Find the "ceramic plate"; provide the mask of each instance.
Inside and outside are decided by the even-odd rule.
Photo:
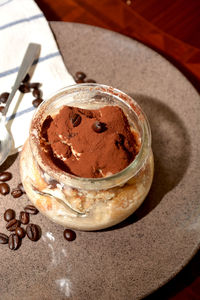
[[[35,243],[25,238],[18,251],[10,251],[6,245],[1,245],[0,249],[1,261],[1,274],[0,278],[1,294],[1,299],[77,299],[83,300],[88,299],[140,299],[152,292],[168,281],[183,268],[196,252],[199,246],[200,234],[199,204],[200,194],[200,100],[196,91],[190,83],[179,71],[160,55],[134,40],[113,32],[81,24],[52,22],[51,26],[59,46],[65,63],[72,75],[79,71],[85,72],[88,78],[94,79],[98,82],[118,88],[132,96],[142,107],[149,119],[152,130],[153,151],[155,158],[155,174],[151,191],[141,207],[127,220],[118,226],[107,230],[95,232],[77,232],[77,239],[72,242],[65,241],[63,237],[63,228],[53,223],[40,214],[31,217],[31,222],[39,225],[42,231],[42,235],[39,241]],[[14,199],[9,195],[0,197],[0,208],[1,216],[0,225],[1,231],[5,232],[5,222],[2,216],[5,208],[14,208],[18,214],[28,202],[25,195],[18,199]],[[10,169],[13,173],[13,179],[9,182],[12,189],[20,182],[19,173],[18,158],[13,157],[6,162],[11,165]]]

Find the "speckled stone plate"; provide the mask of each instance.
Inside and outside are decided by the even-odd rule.
[[[68,70],[74,75],[76,71],[84,71],[88,77],[94,79],[99,83],[103,83],[118,88],[132,96],[143,107],[150,121],[153,137],[153,150],[155,157],[155,176],[151,190],[142,207],[126,221],[115,227],[104,231],[92,232],[77,232],[77,239],[72,242],[65,241],[63,237],[63,228],[53,223],[40,214],[31,217],[31,222],[40,225],[42,232],[42,236],[38,242],[31,242],[28,238],[24,239],[20,248],[16,251],[10,251],[7,245],[0,245],[1,268],[0,279],[0,299],[32,300],[45,299],[96,299],[100,300],[113,299],[141,299],[168,281],[181,270],[198,250],[200,238],[200,129],[200,99],[195,89],[179,71],[161,56],[138,42],[116,33],[89,26],[79,24],[52,22],[51,26],[56,38]],[[6,208],[14,208],[18,214],[28,202],[25,195],[18,199],[14,199],[9,195],[4,197],[0,195],[0,231],[6,233],[3,213]],[[20,182],[18,160],[15,156],[8,160],[1,170],[9,165],[14,175],[9,185],[13,188]]]

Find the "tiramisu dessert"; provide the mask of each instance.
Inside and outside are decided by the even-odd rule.
[[[23,148],[20,161],[22,182],[29,198],[40,211],[56,222],[74,229],[87,230],[96,230],[106,228],[121,222],[136,210],[144,200],[150,188],[153,176],[153,157],[151,149],[151,134],[147,119],[137,104],[128,96],[121,92],[102,85],[85,84],[77,86],[69,87],[55,95],[41,105],[35,114],[30,129],[30,136]]]

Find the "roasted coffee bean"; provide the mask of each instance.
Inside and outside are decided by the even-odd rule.
[[[0,183],[0,193],[3,195],[5,195],[9,193],[10,192],[10,188],[8,184],[4,182],[2,183]]]
[[[22,82],[25,83],[29,81],[30,79],[30,75],[27,73],[25,77]]]
[[[75,73],[75,78],[77,79],[84,80],[86,78],[86,74],[80,71]]]
[[[39,99],[36,99],[32,101],[32,105],[37,108],[43,101],[44,100],[37,98]]]
[[[92,125],[92,129],[97,133],[101,133],[105,131],[107,129],[106,124],[98,121],[97,121]]]
[[[65,229],[63,233],[64,237],[66,240],[71,241],[75,240],[76,236],[76,233],[73,231],[69,229]]]
[[[0,97],[0,103],[6,103],[7,100],[9,96],[9,93],[5,92],[1,94]]]
[[[11,195],[14,197],[12,198],[17,198],[21,196],[22,196],[23,193],[20,189],[16,188],[12,190]]]
[[[6,225],[6,229],[9,231],[15,231],[16,228],[20,226],[20,224],[19,220],[18,220],[14,218],[15,219],[10,220]]]
[[[21,238],[23,238],[25,235],[26,234],[24,229],[21,227],[17,227],[15,230],[16,235],[17,235]]]
[[[19,91],[22,93],[29,93],[30,92],[30,88],[27,83],[23,83],[25,84],[21,84],[19,88]]]
[[[83,83],[84,83],[84,80],[80,79],[76,79],[76,83],[80,83],[78,84]]]
[[[35,90],[34,88],[32,94],[35,98],[39,99],[37,98],[41,98],[41,91],[40,90],[35,88]]]
[[[8,242],[8,236],[6,234],[0,233],[0,244],[7,244]]]
[[[92,79],[89,79],[85,80],[85,83],[96,83],[96,81]]]
[[[40,83],[36,82],[34,83],[28,83],[29,88],[33,89],[37,89],[42,85]]]
[[[9,247],[11,250],[15,250],[19,248],[20,244],[20,240],[18,236],[19,235],[13,234],[12,233],[9,237],[8,243]]]
[[[21,211],[19,217],[20,222],[23,224],[28,224],[29,222],[29,213],[24,211]]]
[[[9,172],[0,172],[0,181],[5,181],[3,182],[8,181],[12,178],[12,174]]]
[[[24,189],[24,187],[22,183],[19,183],[17,187],[17,188],[21,190],[23,194],[24,193],[25,194],[26,193]]]
[[[39,231],[37,225],[33,224],[29,224],[28,226],[27,224],[26,231],[27,235],[29,239],[33,241],[37,241],[39,238]]]
[[[7,209],[4,214],[4,220],[8,222],[13,219],[15,218],[15,211],[12,209]]]
[[[81,118],[82,119],[80,115],[78,114],[74,114],[71,119],[73,126],[73,127],[77,127],[81,122]]]
[[[4,107],[5,106],[0,106],[0,113],[3,113]]]
[[[33,214],[34,215],[38,213],[38,210],[35,206],[31,205],[27,205],[24,209],[24,211],[30,214]]]

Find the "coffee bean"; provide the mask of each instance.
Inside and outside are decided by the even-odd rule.
[[[24,209],[24,211],[30,214],[33,214],[34,215],[38,213],[39,212],[37,208],[35,206],[31,205],[27,205]]]
[[[73,127],[77,127],[81,122],[81,116],[78,114],[74,114],[71,119],[73,126]]]
[[[15,218],[15,211],[12,209],[7,209],[4,214],[4,220],[8,222],[13,219]]]
[[[19,220],[13,219],[9,221],[6,225],[6,229],[9,231],[15,231],[16,228],[20,226],[20,224]]]
[[[86,78],[86,74],[80,71],[75,73],[75,78],[78,79],[82,80]]]
[[[19,217],[20,222],[23,224],[28,224],[29,222],[29,213],[24,211],[21,211]]]
[[[30,91],[30,89],[27,83],[23,83],[25,84],[21,84],[19,88],[19,91],[22,93],[29,93]]]
[[[37,225],[33,224],[29,224],[28,226],[27,224],[26,231],[27,235],[29,239],[33,241],[37,241],[39,238],[39,231]]]
[[[32,89],[37,89],[42,85],[40,83],[36,82],[34,83],[28,83],[29,88]]]
[[[106,124],[98,121],[97,121],[92,125],[92,129],[97,133],[101,133],[105,131],[107,129]]]
[[[20,240],[18,236],[19,235],[13,234],[12,233],[9,237],[8,244],[9,244],[9,248],[12,250],[14,250],[18,249],[18,248],[20,245]]]
[[[43,101],[44,100],[37,98],[39,99],[36,99],[32,101],[32,105],[37,108]]]
[[[6,234],[0,233],[0,244],[7,244],[8,242],[8,236]]]
[[[30,75],[27,73],[25,77],[22,82],[25,83],[29,81],[30,79]]]
[[[9,95],[9,93],[5,92],[1,94],[0,97],[0,103],[6,103],[8,99]]]
[[[20,237],[21,238],[23,238],[25,235],[26,234],[24,229],[21,227],[17,227],[15,230],[16,235]]]
[[[19,183],[17,187],[17,188],[21,190],[23,194],[24,193],[25,194],[26,193],[24,189],[24,187],[22,183]]]
[[[0,181],[8,181],[12,178],[12,174],[9,172],[0,172]]]
[[[33,96],[38,99],[39,98],[41,98],[41,91],[40,90],[35,88],[32,93]]]
[[[96,81],[92,79],[89,79],[85,80],[85,83],[96,83]]]
[[[0,106],[0,113],[3,113],[4,107],[5,106]]]
[[[5,195],[9,193],[10,192],[10,188],[8,184],[4,182],[2,183],[0,183],[0,193],[3,195]]]
[[[17,198],[21,196],[23,193],[20,189],[16,188],[12,190],[11,195],[14,197],[12,198]]]
[[[78,84],[83,83],[84,83],[84,80],[80,79],[76,79],[76,83],[80,83]]]
[[[73,231],[69,229],[65,229],[63,233],[64,237],[66,240],[71,241],[75,240],[76,236],[76,233]]]

